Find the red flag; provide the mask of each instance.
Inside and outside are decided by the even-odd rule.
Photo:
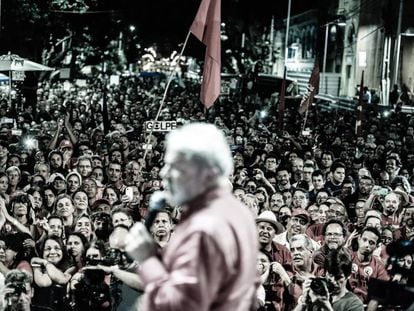
[[[279,129],[282,130],[283,128],[283,121],[285,105],[285,100],[286,82],[286,67],[285,65],[283,79],[281,86],[280,96],[279,101],[278,120]]]
[[[314,96],[318,94],[319,90],[319,88],[320,74],[318,61],[316,61],[315,65],[312,72],[307,89],[306,93],[304,94],[299,109],[298,107],[298,111],[301,115],[302,114],[307,111],[307,110],[312,103],[313,101]]]
[[[203,74],[203,79],[201,87],[200,100],[207,108],[211,107],[220,94],[221,72],[221,49],[220,34],[221,12],[221,0],[202,0],[196,16],[191,26],[190,31],[201,41],[206,45],[206,51]]]
[[[357,110],[359,111],[355,126],[355,133],[356,135],[360,135],[362,130],[362,122],[364,111],[364,99],[363,101],[364,93],[364,71],[362,71],[360,87],[359,94],[358,105]]]

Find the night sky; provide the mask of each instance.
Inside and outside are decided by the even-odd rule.
[[[161,42],[174,46],[184,41],[185,37],[200,4],[201,0],[143,0],[139,1],[124,1],[122,10],[124,22],[136,25],[137,29],[137,33],[144,42]],[[281,23],[281,19],[286,18],[287,12],[288,0],[222,0],[222,21],[237,28],[236,31],[240,32],[244,32],[248,26],[253,24],[270,25],[271,16],[274,15],[277,22]],[[303,0],[292,0],[292,15],[315,7],[319,1]]]

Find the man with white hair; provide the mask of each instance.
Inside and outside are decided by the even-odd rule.
[[[143,300],[143,310],[218,310],[222,311],[235,310],[249,310],[256,301],[256,264],[258,245],[255,222],[250,210],[232,195],[228,182],[228,178],[233,168],[231,153],[224,135],[213,125],[198,123],[192,123],[170,133],[167,137],[166,145],[165,164],[160,173],[165,187],[164,197],[170,205],[182,207],[182,217],[160,259],[156,257],[155,244],[145,227],[140,223],[134,225],[125,243],[125,248],[129,255],[141,264],[139,272],[145,287],[145,296]]]

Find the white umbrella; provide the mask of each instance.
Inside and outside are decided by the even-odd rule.
[[[21,56],[10,54],[6,54],[8,55],[1,55],[0,58],[0,71],[50,71],[54,70],[53,68],[19,57]]]
[[[11,73],[14,71],[50,71],[54,70],[53,68],[22,58],[18,55],[12,54],[10,52],[6,55],[0,55],[0,71],[9,71],[9,88],[10,86],[9,95],[10,104],[11,102],[12,76]]]

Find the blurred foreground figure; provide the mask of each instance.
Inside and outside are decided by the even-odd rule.
[[[169,242],[163,251],[161,260],[156,257],[155,244],[144,225],[140,223],[134,226],[125,242],[127,253],[141,264],[139,272],[145,287],[145,295],[143,303],[143,310],[175,310],[184,311],[221,310],[225,311],[238,310],[243,311],[250,310],[255,303],[256,279],[257,240],[255,223],[250,211],[232,195],[228,180],[233,167],[231,153],[224,136],[214,125],[194,123],[174,131],[167,137],[166,146],[165,165],[161,172],[165,188],[164,197],[169,204],[182,206],[182,218]]]

